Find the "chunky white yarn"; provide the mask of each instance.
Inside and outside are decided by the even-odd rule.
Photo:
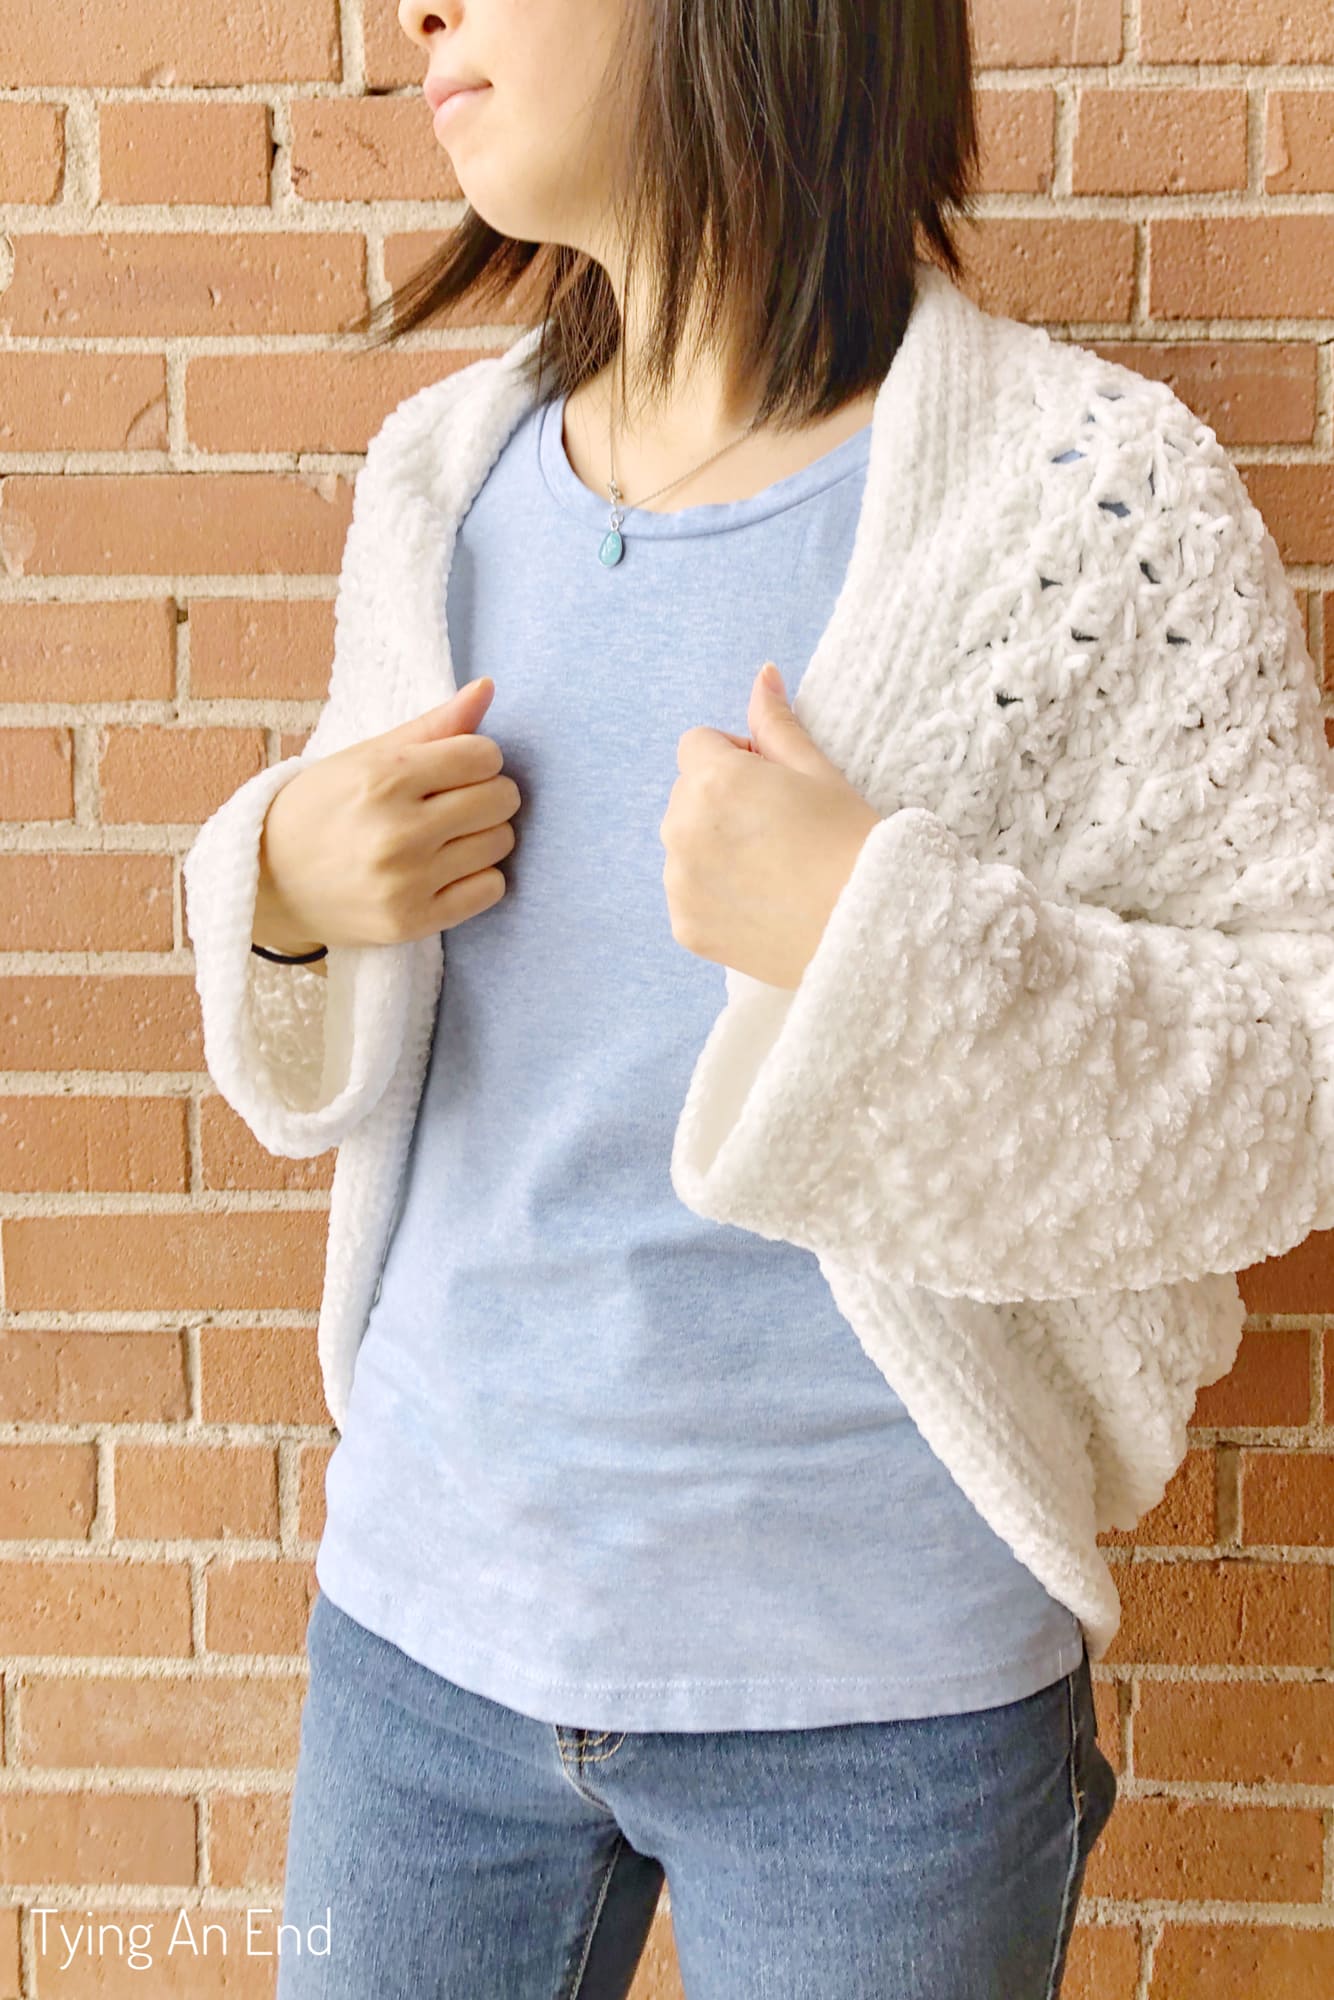
[[[1334,1224],[1334,790],[1314,668],[1274,543],[1215,434],[1163,385],[978,306],[926,264],[914,317],[877,398],[866,495],[848,577],[792,704],[811,736],[881,811],[799,988],[789,993],[732,972],[678,1118],[670,1166],[674,1190],[694,1212],[812,1249],[841,1311],[962,1488],[1015,1553],[1083,1622],[1094,1661],[1115,1634],[1120,1603],[1096,1533],[1136,1524],[1181,1463],[1196,1392],[1232,1367],[1245,1315],[1234,1273]],[[249,953],[259,827],[273,793],[300,765],[424,710],[453,689],[440,590],[458,521],[531,398],[515,367],[537,338],[528,332],[505,355],[473,364],[405,399],[378,430],[358,479],[339,586],[331,693],[305,750],[242,784],[199,832],[184,869],[209,1072],[266,1149],[297,1157],[337,1146],[319,1338],[329,1408],[340,1423],[390,1227],[426,1066],[443,965],[441,940],[329,952],[326,978]]]

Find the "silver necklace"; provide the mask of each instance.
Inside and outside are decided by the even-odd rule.
[[[608,485],[610,503],[609,526],[600,543],[599,558],[604,567],[613,567],[621,561],[625,545],[620,525],[629,507],[640,506],[670,490],[729,450],[745,440],[757,427],[758,413],[740,435],[666,484],[634,503],[625,502],[615,476],[612,412],[612,399],[609,399],[609,453],[610,475]]]

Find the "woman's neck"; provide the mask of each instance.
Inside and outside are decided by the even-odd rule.
[[[633,506],[692,467],[700,467],[649,504],[649,511],[665,511],[748,498],[801,469],[864,427],[871,419],[876,392],[872,390],[850,400],[832,414],[792,430],[765,425],[743,438],[750,416],[744,412],[730,422],[718,415],[725,402],[716,383],[686,383],[638,423],[623,424],[618,391],[615,416],[615,469],[624,504]],[[616,381],[610,365],[568,395],[564,412],[564,446],[570,463],[578,478],[601,498],[607,498],[610,469],[608,430],[610,397]],[[699,463],[727,446],[711,464]]]

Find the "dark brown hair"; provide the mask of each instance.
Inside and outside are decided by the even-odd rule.
[[[634,137],[617,203],[630,257],[650,256],[655,302],[639,385],[668,387],[697,282],[704,283],[705,334],[731,337],[741,376],[764,390],[758,418],[802,423],[826,415],[883,380],[901,340],[913,302],[914,261],[922,254],[963,276],[947,209],[969,213],[977,140],[967,0],[632,0],[605,89],[627,91],[623,128]],[[470,207],[431,260],[352,328],[375,346],[390,344],[460,301],[530,300],[544,331],[529,370],[543,393],[570,392],[618,354],[621,320],[609,279],[596,259],[572,247],[519,241],[495,230]]]

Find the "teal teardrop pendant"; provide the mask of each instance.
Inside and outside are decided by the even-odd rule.
[[[604,567],[614,567],[621,561],[624,551],[624,541],[619,531],[623,513],[621,502],[622,496],[613,471],[608,486],[610,504],[609,527],[600,544],[599,558]]]

